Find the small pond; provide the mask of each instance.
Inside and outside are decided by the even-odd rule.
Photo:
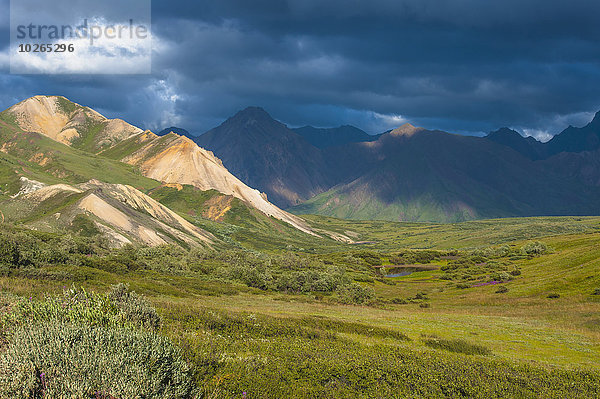
[[[437,269],[437,266],[427,265],[428,266],[417,265],[412,266],[388,267],[386,269],[387,273],[383,277],[389,278],[402,277],[410,275],[416,272],[420,272],[433,270]]]
[[[386,278],[390,278],[407,276],[417,271],[415,270],[411,271],[407,271],[396,273],[389,274],[385,275]]]

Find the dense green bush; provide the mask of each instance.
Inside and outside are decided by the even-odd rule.
[[[375,294],[372,288],[368,287],[364,287],[358,284],[352,284],[339,287],[337,291],[340,302],[347,304],[368,304],[375,298]]]
[[[134,292],[129,290],[125,284],[121,283],[120,284],[113,286],[108,295],[108,299],[120,310],[124,318],[132,323],[142,327],[157,330],[160,325],[160,317],[156,311],[145,298]]]
[[[91,398],[98,397],[133,398],[191,398],[193,390],[188,367],[177,349],[166,339],[155,334],[126,329],[118,329],[55,321],[18,326],[10,335],[9,343],[0,355],[0,398],[15,399],[24,398]]]
[[[434,251],[417,251],[415,254],[415,261],[418,263],[426,264],[438,258],[438,252]]]
[[[408,250],[400,252],[394,254],[390,257],[390,261],[392,264],[399,265],[412,264],[417,263],[426,264],[438,259],[442,256],[456,256],[456,251],[449,252],[430,250]]]
[[[504,271],[502,272],[495,273],[491,275],[491,278],[493,281],[506,282],[514,279],[514,277],[510,274]]]
[[[350,280],[341,269],[332,267],[324,271],[308,270],[283,273],[275,278],[275,286],[279,291],[296,292],[332,292],[341,286],[350,284]]]
[[[367,265],[372,266],[377,266],[382,265],[382,261],[379,254],[375,252],[364,250],[366,251],[361,251],[354,254],[352,255],[355,257],[362,259]]]
[[[13,307],[12,311],[3,317],[3,326],[8,329],[33,323],[42,323],[54,321],[84,323],[91,326],[120,327],[127,325],[127,319],[121,316],[118,308],[112,304],[106,295],[98,294],[74,287],[64,290],[62,296],[45,298],[44,300],[21,300]]]
[[[503,245],[499,247],[492,247],[486,248],[481,251],[481,255],[487,258],[496,258],[507,257],[513,252],[509,245]]]
[[[109,397],[182,398],[191,397],[192,385],[187,365],[176,348],[165,338],[158,335],[154,330],[158,327],[160,320],[155,310],[140,296],[127,290],[124,285],[116,285],[108,295],[94,293],[75,288],[65,289],[62,296],[39,300],[31,298],[18,301],[2,319],[2,326],[7,344],[0,355],[0,398],[76,397],[80,398]]]
[[[390,258],[390,262],[395,265],[399,265],[412,264],[416,263],[416,258],[414,253],[412,252],[404,251],[406,252],[402,252],[392,255]]]
[[[175,245],[164,245],[153,247],[139,247],[128,245],[116,250],[103,247],[97,236],[87,237],[41,233],[11,228],[0,233],[0,275],[17,275],[28,278],[62,280],[77,280],[74,276],[63,271],[56,271],[46,266],[63,265],[85,266],[117,274],[140,270],[150,270],[165,274],[195,276],[199,274],[206,280],[216,280],[226,284],[234,282],[263,290],[274,290],[293,293],[330,293],[352,283],[353,275],[365,282],[373,282],[371,265],[381,264],[382,260],[377,252],[364,251],[335,255],[336,262],[317,256],[289,253],[272,255],[238,249],[218,251],[202,248],[185,249]],[[131,305],[137,309],[133,313],[140,313],[143,309],[135,297],[130,297]],[[434,252],[423,251],[423,261],[433,256]],[[114,298],[112,305],[118,304],[117,297],[124,297],[124,290]],[[344,300],[352,301],[346,294],[352,290],[345,290]],[[352,272],[347,273],[344,267],[349,264]],[[145,327],[151,327],[157,323],[152,322]]]
[[[134,292],[128,291],[124,283],[112,287],[109,295],[99,294],[74,287],[63,290],[63,295],[56,297],[49,297],[42,300],[20,300],[14,307],[11,312],[5,315],[2,321],[6,328],[25,325],[30,323],[52,321],[85,323],[89,325],[119,328],[128,326],[155,329],[159,328],[160,318],[156,311],[145,299]]]
[[[188,251],[176,245],[162,245],[154,247],[145,247],[134,249],[131,257],[145,269],[153,270],[166,273],[176,273],[184,271],[197,270],[201,269],[201,264],[207,255],[203,249],[195,249]]]
[[[592,295],[600,295],[600,288],[596,288],[593,292]]]
[[[522,247],[521,249],[524,254],[529,255],[539,256],[540,255],[546,254],[549,250],[548,246],[544,243],[539,241],[535,241],[527,244]]]
[[[87,238],[68,234],[64,235],[22,230],[6,227],[0,234],[0,263],[11,269],[18,269],[30,267],[36,268],[54,264],[61,264],[68,263],[80,266],[82,257],[106,252],[107,248],[102,246],[106,244],[100,238]]]
[[[240,282],[248,286],[264,290],[272,289],[273,285],[273,277],[270,270],[263,264],[259,263],[251,263],[237,262],[228,266],[224,266],[217,270],[217,275],[222,278]]]

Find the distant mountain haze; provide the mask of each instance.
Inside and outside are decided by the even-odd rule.
[[[600,148],[600,112],[598,112],[589,124],[581,128],[574,127],[570,126],[562,132],[551,139],[547,144],[549,154],[553,155],[562,152],[579,152],[596,150]]]
[[[514,149],[531,159],[545,159],[557,154],[564,152],[571,153],[578,153],[586,151],[594,151],[600,148],[600,112],[598,112],[590,123],[583,127],[579,128],[570,126],[555,136],[549,141],[545,143],[540,142],[531,137],[524,137],[517,132],[508,128],[502,128],[489,134],[486,138]]]
[[[486,138],[497,143],[511,148],[530,159],[535,160],[546,158],[546,146],[532,137],[524,137],[516,131],[508,128],[502,128],[498,130],[490,133],[486,137]]]
[[[512,149],[481,138],[456,135],[443,132],[405,127],[383,135],[377,142],[352,144],[355,162],[364,162],[363,173],[355,180],[337,185],[330,190],[292,209],[298,213],[314,213],[352,219],[381,219],[388,220],[453,222],[481,218],[533,215],[593,214],[600,211],[598,200],[600,192],[597,187],[587,186],[576,177],[568,176],[525,157]]]
[[[262,109],[250,107],[196,140],[200,145],[215,152],[229,169],[243,181],[267,193],[273,202],[296,213],[315,213],[345,218],[448,222],[493,217],[542,215],[574,215],[597,214],[600,210],[600,197],[595,174],[580,169],[594,157],[552,157],[553,153],[562,152],[560,146],[541,143],[532,138],[525,138],[515,131],[503,128],[483,138],[462,136],[439,131],[432,131],[406,124],[379,136],[369,136],[352,128],[319,129],[310,127],[291,129],[273,119]],[[588,137],[577,149],[594,147],[594,121],[592,127],[577,129]]]

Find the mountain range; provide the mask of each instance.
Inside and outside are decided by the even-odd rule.
[[[220,239],[201,220],[257,226],[287,234],[300,233],[351,241],[342,235],[315,230],[300,214],[316,214],[351,219],[451,222],[495,217],[559,215],[600,215],[600,113],[584,128],[569,127],[545,144],[505,127],[482,137],[470,137],[406,124],[375,137],[349,125],[329,129],[309,127],[289,128],[258,107],[248,107],[201,136],[192,136],[184,129],[172,127],[155,134],[118,119],[108,119],[97,112],[59,96],[35,96],[0,113],[0,202],[19,221],[46,230],[82,225],[82,218],[118,245],[134,242],[149,244],[215,245]]]
[[[23,101],[0,113],[0,201],[3,219],[22,224],[26,227],[50,231],[79,228],[84,225],[87,231],[99,232],[116,246],[134,242],[152,245],[175,243],[188,246],[217,244],[218,239],[211,233],[193,223],[153,198],[166,199],[181,209],[182,201],[195,205],[186,207],[187,214],[202,215],[208,220],[223,221],[230,210],[247,214],[249,218],[284,234],[295,234],[289,229],[312,235],[317,235],[305,220],[282,210],[268,201],[265,195],[243,183],[226,169],[218,158],[186,137],[173,133],[160,136],[131,125],[120,119],[109,119],[89,108],[72,102],[61,96],[36,96]]]
[[[332,166],[326,154],[283,124],[275,120],[263,109],[255,107],[249,107],[228,119],[219,126],[194,139],[197,144],[211,151],[224,162],[225,167],[245,183],[252,187],[260,187],[260,191],[267,193],[269,199],[283,208],[301,203],[326,190],[336,182],[329,172]]]
[[[350,125],[344,125],[339,127],[329,128],[316,128],[311,126],[307,126],[291,129],[294,131],[314,146],[320,148],[327,148],[350,143],[376,141],[380,135],[370,135],[358,128]]]
[[[483,218],[548,215],[591,215],[600,212],[600,178],[598,150],[600,146],[600,115],[583,128],[570,127],[545,144],[507,128],[502,128],[484,137],[470,137],[415,127],[409,124],[376,136],[369,135],[355,128],[318,129],[311,127],[292,129],[273,119],[262,109],[252,107],[238,113],[218,127],[194,139],[201,146],[214,152],[233,173],[246,183],[265,192],[276,205],[298,214],[310,213],[353,219],[377,219],[397,221],[421,221],[452,222]]]

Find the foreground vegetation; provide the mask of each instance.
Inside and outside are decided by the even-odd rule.
[[[444,226],[398,225],[396,230],[406,237],[406,245],[389,245],[392,224],[374,222],[372,237],[366,224],[319,218],[321,225],[357,232],[363,238],[379,242],[357,246],[341,245],[326,251],[319,249],[258,251],[248,248],[125,247],[119,250],[110,249],[98,234],[84,234],[84,223],[77,235],[36,232],[5,224],[0,231],[0,276],[3,348],[0,358],[0,397],[59,397],[66,392],[73,397],[129,398],[142,391],[149,397],[237,398],[242,397],[424,397],[588,398],[600,396],[600,296],[598,219],[533,219],[513,223],[486,221]],[[438,246],[418,239],[439,238]],[[532,236],[518,237],[517,231],[529,231]]]

